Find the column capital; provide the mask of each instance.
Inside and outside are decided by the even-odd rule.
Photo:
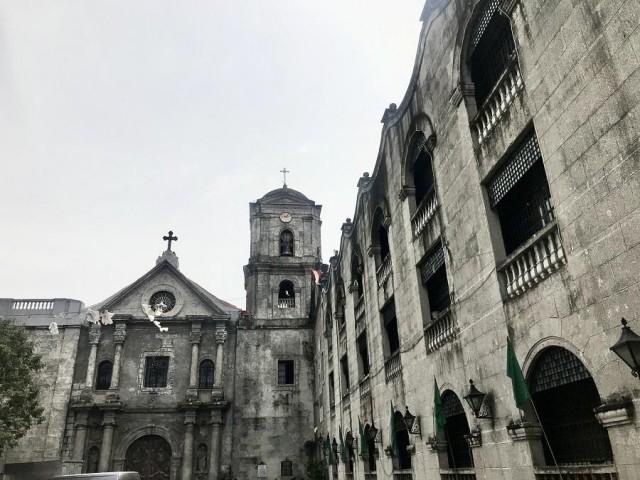
[[[185,412],[185,416],[184,423],[188,428],[189,426],[193,427],[196,422],[196,411],[194,410],[188,410],[186,411]]]
[[[99,343],[101,332],[101,326],[98,324],[93,324],[90,326],[89,333],[89,343],[92,345],[96,345]]]
[[[227,332],[225,328],[223,327],[224,328],[220,328],[216,329],[216,343],[219,345],[225,344],[227,336]]]
[[[122,344],[125,342],[126,336],[126,325],[127,324],[118,322],[115,326],[114,334],[113,335],[114,343],[118,344]]]
[[[192,331],[190,334],[190,340],[191,344],[200,344],[201,340],[201,333],[200,331],[194,332],[196,331]]]
[[[103,416],[102,426],[105,427],[112,427],[116,426],[116,421],[115,417],[116,413],[115,410],[107,410],[109,411],[104,411]]]
[[[220,409],[214,409],[211,411],[211,415],[209,423],[212,426],[216,426],[220,427],[224,424],[223,411]]]

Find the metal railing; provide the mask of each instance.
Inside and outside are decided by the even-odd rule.
[[[367,374],[359,383],[359,387],[360,397],[362,398],[371,393],[370,386],[370,379],[368,375]]]
[[[618,480],[618,475],[614,466],[610,465],[597,466],[570,466],[550,467],[534,467],[534,471],[536,480]]]
[[[476,477],[474,469],[468,469],[459,468],[455,469],[441,469],[440,474],[441,480],[476,480]]]
[[[459,330],[456,319],[452,309],[448,307],[448,309],[440,313],[437,318],[433,320],[430,324],[425,327],[424,334],[427,352],[433,352],[452,339],[457,335]]]
[[[417,208],[416,211],[411,220],[413,235],[416,237],[420,235],[430,223],[434,216],[438,207],[438,202],[435,189],[432,189],[431,192],[426,195]]]
[[[497,269],[503,273],[507,293],[509,297],[513,298],[522,294],[553,273],[566,263],[566,258],[557,225],[553,223],[548,225],[536,234],[522,247],[515,252]]]
[[[358,320],[364,316],[365,308],[364,296],[360,296],[356,301],[354,307],[354,311],[355,319]]]
[[[391,257],[388,253],[382,261],[381,264],[377,270],[376,275],[378,287],[382,287],[389,277],[392,271],[392,266]]]
[[[286,309],[295,308],[295,298],[279,298],[278,301],[278,308],[282,309]]]
[[[365,480],[377,480],[377,472],[364,472],[364,476]]]
[[[516,56],[514,56],[483,105],[479,107],[478,112],[472,123],[476,131],[478,141],[481,146],[491,134],[505,113],[509,110],[510,106],[520,93],[524,86],[521,74],[518,65]]]
[[[413,476],[411,471],[396,471],[398,472],[393,472],[393,480],[412,480]]]
[[[386,360],[384,365],[385,369],[385,381],[388,382],[398,375],[402,371],[402,366],[399,352],[397,352]]]

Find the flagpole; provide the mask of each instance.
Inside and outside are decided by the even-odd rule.
[[[549,449],[552,458],[557,470],[560,477],[560,480],[564,480],[555,456],[545,430],[543,426],[542,422],[536,408],[532,397],[530,397],[530,402],[532,406],[538,422],[542,431],[545,440]]]

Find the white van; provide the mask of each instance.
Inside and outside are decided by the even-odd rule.
[[[50,479],[51,480],[140,480],[140,475],[136,472],[102,472],[100,473],[82,474],[78,474],[57,476]]]

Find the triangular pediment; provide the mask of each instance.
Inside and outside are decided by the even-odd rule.
[[[142,305],[151,303],[151,297],[158,292],[167,292],[175,301],[175,306],[164,315],[169,318],[176,318],[192,316],[233,317],[239,314],[240,310],[232,305],[219,299],[196,283],[189,279],[170,263],[166,261],[160,261],[156,266],[134,282],[91,308],[101,311],[107,310],[114,314],[132,316],[136,318],[145,316]]]

